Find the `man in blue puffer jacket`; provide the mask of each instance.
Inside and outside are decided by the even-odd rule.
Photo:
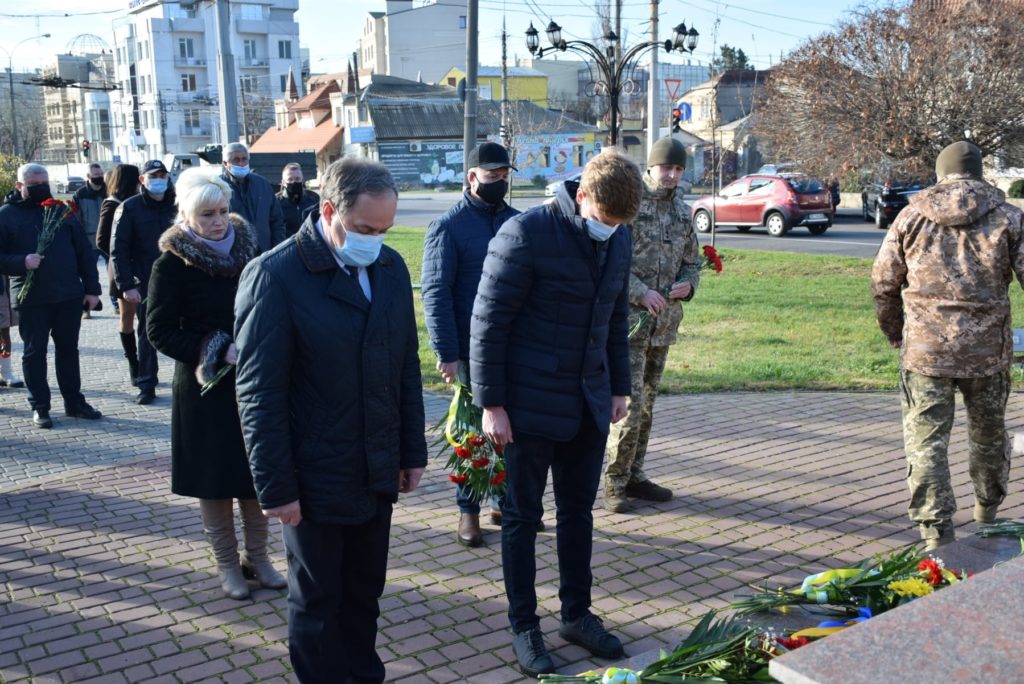
[[[628,334],[628,282],[631,258],[630,224],[638,210],[642,193],[641,173],[635,164],[616,150],[608,148],[586,165],[579,185],[563,183],[553,204],[538,207],[507,221],[491,242],[474,304],[471,326],[470,363],[474,402],[483,408],[483,432],[496,444],[505,445],[507,488],[503,510],[502,561],[515,654],[521,671],[532,676],[555,671],[544,644],[537,615],[535,543],[547,473],[551,470],[556,503],[561,610],[560,636],[603,658],[620,658],[623,653],[621,644],[591,611],[593,508],[610,424],[626,416],[626,398],[630,393]]]
[[[469,333],[471,312],[489,243],[504,222],[519,213],[504,201],[509,187],[507,177],[512,166],[506,149],[497,143],[486,142],[470,152],[466,166],[469,185],[462,199],[429,226],[425,237],[421,283],[422,298],[431,347],[438,358],[437,367],[447,383],[458,380],[469,386]],[[464,486],[456,486],[456,503],[461,511],[456,540],[466,546],[477,547],[484,543],[479,521],[480,507]],[[501,524],[500,502],[494,502],[492,521]]]

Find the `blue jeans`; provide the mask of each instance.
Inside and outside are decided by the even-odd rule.
[[[543,514],[542,500],[550,468],[555,498],[557,549],[560,579],[561,620],[570,621],[583,617],[590,609],[592,580],[591,565],[593,525],[593,508],[601,475],[607,435],[599,430],[588,410],[584,409],[579,432],[568,441],[557,441],[541,437],[513,432],[514,441],[505,448],[507,488],[503,504],[502,551],[503,574],[509,605],[509,619],[514,632],[521,632],[540,624],[537,616],[535,544],[538,524]]]

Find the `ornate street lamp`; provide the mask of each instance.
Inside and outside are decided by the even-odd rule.
[[[17,122],[14,99],[13,64],[13,56],[18,47],[26,43],[39,38],[48,38],[52,35],[48,33],[45,33],[25,39],[18,43],[9,51],[1,47],[0,48],[8,57],[8,77],[9,83],[10,105],[12,140],[12,155],[18,156],[18,139]]]
[[[620,59],[616,60],[614,46],[610,45],[606,53],[594,45],[582,40],[565,40],[562,36],[562,28],[552,19],[545,30],[551,47],[541,48],[539,44],[539,32],[531,23],[526,32],[527,49],[538,59],[555,50],[563,52],[572,51],[593,62],[599,71],[599,78],[595,83],[597,89],[606,91],[608,95],[610,116],[609,139],[611,145],[617,145],[619,134],[619,98],[623,90],[623,75],[636,66],[639,57],[646,52],[662,48],[667,52],[693,53],[697,45],[699,34],[694,28],[687,28],[684,22],[673,28],[673,38],[663,41],[647,41],[635,45],[624,53]],[[604,38],[611,44],[618,43],[619,37],[610,31]]]

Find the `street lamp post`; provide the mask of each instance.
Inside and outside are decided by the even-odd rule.
[[[611,145],[617,145],[619,134],[619,98],[623,88],[623,76],[642,53],[662,47],[667,52],[694,52],[700,34],[693,28],[688,28],[682,22],[673,29],[673,38],[665,41],[650,41],[639,43],[623,53],[620,59],[616,60],[614,45],[620,38],[610,30],[604,37],[610,44],[605,53],[593,44],[580,40],[565,41],[561,35],[562,29],[553,19],[545,30],[552,46],[544,48],[539,47],[539,33],[531,24],[526,32],[527,46],[530,52],[538,58],[555,50],[563,52],[571,51],[593,61],[600,73],[600,80],[595,84],[607,92],[609,100],[609,139]]]
[[[14,100],[13,65],[13,56],[18,47],[26,43],[39,38],[49,38],[52,34],[46,33],[25,39],[18,43],[9,51],[1,47],[0,48],[8,57],[8,65],[7,69],[9,84],[10,108],[12,139],[11,149],[14,156],[18,156],[18,140],[17,121]]]

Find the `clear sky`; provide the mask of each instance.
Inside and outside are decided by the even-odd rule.
[[[740,0],[733,2],[709,0],[659,0],[661,39],[670,38],[671,28],[681,21],[696,28],[701,35],[693,63],[707,63],[716,45],[728,44],[743,49],[758,67],[765,68],[779,61],[778,57],[833,26],[840,20],[849,20],[861,2],[853,0],[818,0],[812,3],[795,0]],[[112,19],[124,15],[130,0],[94,0],[84,3],[73,3],[68,0],[35,0],[23,3],[7,0],[0,1],[0,48],[14,51],[15,71],[40,66],[61,51],[79,34],[92,33],[112,43]],[[509,58],[527,57],[524,33],[531,21],[541,32],[552,17],[565,29],[567,37],[591,39],[595,33],[594,0],[480,0],[480,57],[484,65],[498,65],[500,58],[500,35],[503,16],[509,33]],[[385,10],[385,0],[299,0],[300,43],[310,49],[313,72],[343,71],[349,54],[355,50],[366,12]],[[647,37],[651,0],[622,0],[625,46]],[[41,33],[52,33],[50,38],[16,44]],[[0,50],[0,66],[7,67],[7,56]],[[466,6],[464,0],[438,0]],[[675,57],[672,61],[685,62],[685,58]]]

